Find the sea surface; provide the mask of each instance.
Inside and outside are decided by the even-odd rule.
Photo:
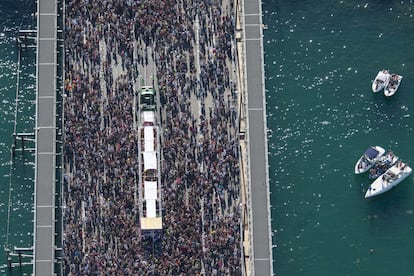
[[[264,23],[267,27],[264,34],[270,185],[271,191],[274,274],[279,275],[403,275],[414,275],[414,174],[389,192],[371,199],[365,199],[364,194],[370,184],[367,174],[353,175],[354,165],[363,152],[371,145],[379,145],[390,150],[414,168],[414,1],[393,1],[283,0],[265,0],[263,4]],[[387,98],[381,93],[373,94],[371,84],[378,71],[384,68],[404,76],[400,88],[393,97]]]
[[[14,157],[11,156],[11,148],[13,144],[13,132],[32,132],[35,124],[35,72],[35,51],[29,48],[21,52],[20,62],[18,62],[18,50],[15,39],[19,29],[32,29],[36,26],[33,14],[36,8],[35,0],[0,0],[0,7],[0,275],[30,275],[31,269],[25,268],[21,269],[17,268],[10,272],[5,266],[7,262],[5,249],[17,247],[31,247],[33,243],[33,195],[34,161],[33,151],[27,150],[34,147],[33,143],[25,143],[26,152],[16,152]],[[16,142],[16,148],[21,148],[21,141]],[[18,91],[18,104],[16,104],[16,91]],[[15,130],[15,121],[18,122]]]

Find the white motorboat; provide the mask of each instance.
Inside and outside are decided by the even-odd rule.
[[[395,155],[392,151],[388,151],[386,155],[381,156],[374,165],[369,171],[369,178],[370,180],[374,180],[380,176],[384,173],[391,167],[396,164],[396,163],[399,159],[399,157]]]
[[[367,149],[364,153],[358,160],[355,166],[355,174],[360,174],[365,172],[369,170],[381,156],[383,156],[385,152],[385,149],[379,146],[372,146]]]
[[[384,95],[388,97],[389,97],[395,94],[397,91],[400,85],[403,76],[395,74],[391,74],[389,81],[384,90]]]
[[[405,163],[398,161],[395,165],[388,169],[383,175],[378,178],[372,183],[367,191],[366,190],[365,198],[372,197],[383,193],[389,190],[398,184],[406,178],[412,173],[412,169]]]
[[[390,74],[388,70],[382,69],[384,70],[379,71],[372,84],[372,91],[375,93],[379,92],[387,86],[390,76]]]

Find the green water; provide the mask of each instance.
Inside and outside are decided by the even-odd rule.
[[[15,269],[11,272],[5,267],[6,259],[5,248],[22,247],[30,247],[33,243],[33,192],[34,162],[33,152],[16,152],[15,157],[11,158],[10,150],[13,143],[13,138],[16,104],[15,100],[16,95],[18,68],[18,52],[15,40],[16,34],[19,28],[32,28],[34,20],[31,14],[35,9],[35,1],[23,0],[12,1],[8,0],[1,0],[0,5],[0,245],[0,275],[30,275],[32,268]],[[34,103],[35,97],[35,53],[33,49],[28,49],[22,52],[19,79],[19,101],[17,111],[17,123],[16,132],[33,132],[34,124],[35,107]],[[26,142],[26,148],[33,148],[33,144]],[[16,147],[20,147],[19,141]]]
[[[369,145],[379,145],[392,150],[403,160],[414,166],[413,134],[414,130],[414,1],[333,1],[329,0],[311,1],[275,1],[265,0],[263,6],[264,22],[268,27],[264,34],[269,142],[269,166],[271,191],[274,271],[276,275],[414,275],[414,183],[412,175],[391,191],[371,199],[364,199],[364,194],[370,183],[366,174],[355,176],[353,172],[355,162]],[[404,76],[402,83],[397,93],[391,99],[371,92],[371,83],[377,72],[384,68]]]

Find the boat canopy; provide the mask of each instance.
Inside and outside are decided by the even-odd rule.
[[[378,154],[379,153],[375,148],[371,147],[367,149],[365,153],[366,156],[371,159],[375,158]]]
[[[145,200],[153,200],[157,199],[157,182],[149,181],[144,181],[144,194]]]
[[[156,170],[157,168],[157,162],[156,153],[154,152],[143,152],[142,155],[143,153],[144,168],[144,172],[150,169],[152,169]]]

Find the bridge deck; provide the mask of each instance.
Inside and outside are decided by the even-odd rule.
[[[251,275],[273,275],[271,238],[269,180],[268,172],[266,124],[265,87],[264,78],[263,37],[263,30],[261,5],[261,1],[243,1],[244,21],[245,64],[246,68],[247,110],[248,114],[247,118],[248,130],[248,171],[249,187],[250,222],[251,254],[252,263],[251,270]]]
[[[35,183],[35,219],[34,242],[34,275],[54,275],[55,251],[55,183],[56,151],[56,73],[57,19],[57,0],[38,0],[37,43],[37,92],[36,99],[37,103],[36,108],[36,152]]]

